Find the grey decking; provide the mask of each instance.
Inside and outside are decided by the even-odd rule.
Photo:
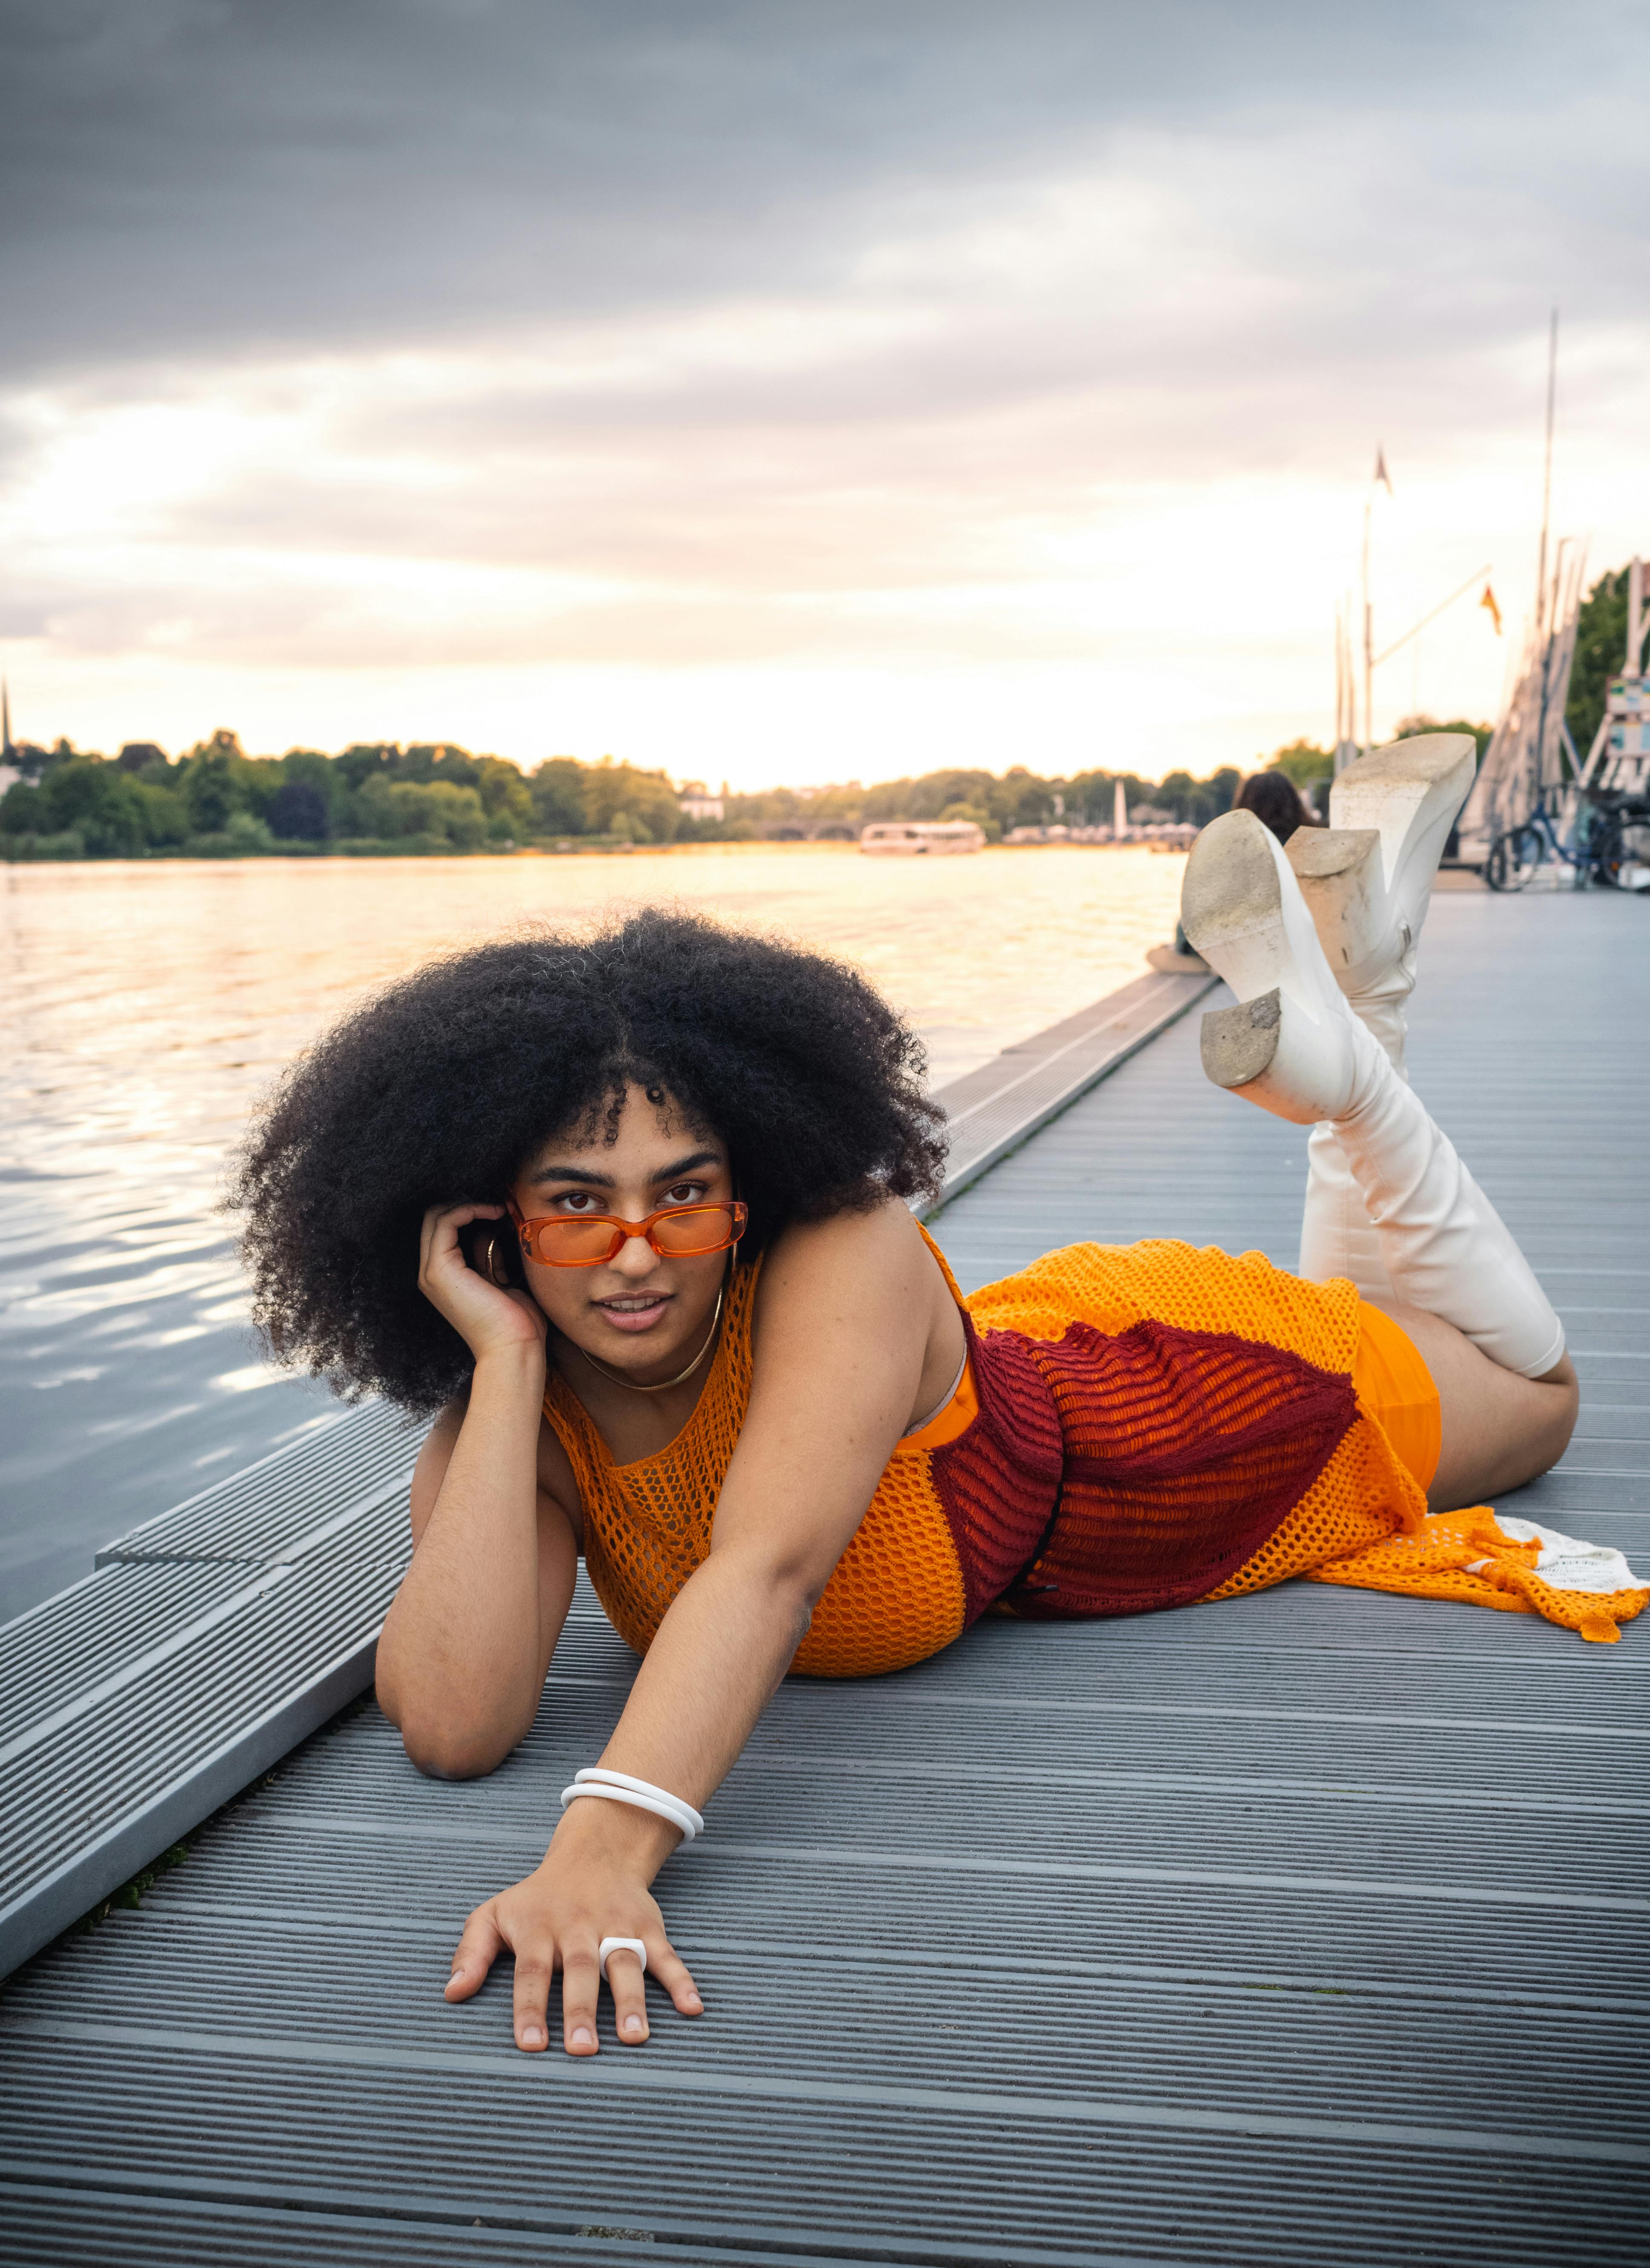
[[[370,1684],[378,1633],[407,1559],[406,1484],[421,1431],[380,1403],[323,1427],[106,1546],[92,1575],[0,1628],[0,1969],[8,1970],[122,1884]]]
[[[407,1561],[406,1479],[421,1431],[382,1403],[337,1418],[102,1548],[93,1575],[0,1628],[0,1975],[4,1975],[152,1859],[371,1684],[378,1629]],[[1213,978],[1152,974],[1008,1050],[940,1092],[952,1126],[946,1192],[958,1193],[1204,997]]]
[[[132,1911],[38,1958],[6,1988],[0,2259],[31,2262],[677,2260],[1599,2264],[1642,2257],[1645,2173],[1646,1624],[1606,1651],[1531,1619],[1300,1585],[1250,1601],[1121,1624],[981,1628],[947,1655],[897,1680],[786,1686],[711,1813],[711,1834],[666,1868],[660,1895],[711,2013],[586,2066],[514,2054],[505,1978],[459,2011],[438,1996],[462,1911],[535,1862],[568,1769],[592,1756],[621,1704],[631,1658],[584,1603],[558,1655],[534,1734],[493,1780],[454,1788],[419,1781],[369,1705],[308,1742]],[[1607,896],[1510,902],[1460,895],[1433,907],[1414,1071],[1556,1289],[1587,1388],[1581,1432],[1560,1469],[1517,1503],[1650,1558],[1650,1239],[1643,1201],[1650,966],[1645,907]],[[939,1216],[936,1230],[966,1282],[984,1280],[1055,1241],[1171,1233],[1293,1256],[1302,1138],[1207,1088],[1197,1072],[1195,1015],[1157,1040]]]
[[[949,1125],[944,1202],[950,1203],[1057,1115],[1205,998],[1218,981],[1207,974],[1197,977],[1154,972],[1134,981],[1087,1008],[1003,1052],[941,1091]]]

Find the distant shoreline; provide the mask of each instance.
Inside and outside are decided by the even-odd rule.
[[[577,857],[687,857],[773,852],[859,855],[858,841],[770,839],[718,840],[672,843],[605,843],[585,838],[516,845],[491,843],[464,850],[447,844],[428,850],[409,848],[406,841],[365,843],[281,843],[276,846],[191,849],[180,847],[116,856],[15,848],[30,838],[0,838],[0,862],[12,867],[152,867],[168,865],[346,864],[388,861],[470,863],[501,858],[529,859]],[[1145,841],[1121,843],[1079,842],[988,843],[969,857],[1001,852],[1017,856],[1064,850],[1094,853],[1148,850],[1158,856],[1179,853],[1182,845]]]

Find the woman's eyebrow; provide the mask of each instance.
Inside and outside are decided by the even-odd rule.
[[[668,1167],[652,1177],[655,1185],[674,1182],[695,1169],[708,1166],[719,1166],[723,1161],[719,1152],[711,1149],[701,1149],[675,1161]]]
[[[614,1176],[567,1165],[550,1165],[541,1169],[532,1176],[533,1186],[559,1182],[568,1182],[608,1190],[615,1187]],[[679,1160],[650,1178],[654,1185],[674,1182],[696,1168],[722,1164],[721,1153],[712,1149],[701,1149]]]

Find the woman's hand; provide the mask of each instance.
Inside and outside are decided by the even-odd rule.
[[[689,1971],[667,1940],[659,1910],[647,1885],[677,1837],[677,1830],[644,1812],[593,1799],[571,1804],[541,1867],[529,1877],[474,1910],[465,1926],[444,1994],[450,2003],[468,1999],[478,1991],[500,1952],[515,1954],[513,2031],[517,2047],[533,2052],[549,2045],[548,2004],[553,1974],[561,1970],[564,2047],[571,2056],[598,2053],[599,1945],[605,1936],[640,1939],[647,1948],[647,1972],[665,1986],[680,2014],[702,2014],[703,2003]],[[642,1966],[632,1953],[620,1949],[608,1956],[608,1977],[621,2043],[641,2045],[649,2035]]]
[[[430,1209],[422,1224],[418,1288],[464,1338],[478,1362],[492,1351],[545,1344],[546,1318],[527,1292],[497,1285],[468,1263],[460,1240],[460,1231],[477,1219],[505,1219],[505,1208],[496,1204],[468,1204]],[[506,1222],[505,1235],[513,1236],[514,1229]]]

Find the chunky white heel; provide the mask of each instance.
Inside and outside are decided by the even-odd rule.
[[[1193,845],[1182,888],[1182,921],[1188,939],[1238,996],[1238,1005],[1204,1015],[1201,1051],[1206,1073],[1217,1085],[1241,1090],[1260,1106],[1299,1124],[1337,1116],[1350,1102],[1356,1083],[1357,1042],[1363,1035],[1337,990],[1284,852],[1271,832],[1248,811],[1232,811],[1204,829]]]
[[[1439,858],[1475,775],[1475,743],[1467,733],[1422,734],[1372,751],[1350,765],[1331,785],[1330,829],[1299,828],[1286,850],[1336,983],[1403,1070],[1403,1002],[1415,984],[1416,946],[1425,919]]]
[[[1442,1132],[1367,1028],[1351,1012],[1331,975],[1290,866],[1270,833],[1247,812],[1231,812],[1204,829],[1192,850],[1182,896],[1185,934],[1239,997],[1238,1005],[1204,1017],[1204,1064],[1210,1079],[1296,1124],[1328,1121],[1378,1243],[1392,1292],[1398,1299],[1450,1322],[1502,1366],[1534,1377],[1550,1372],[1564,1352],[1563,1328],[1516,1244]]]

